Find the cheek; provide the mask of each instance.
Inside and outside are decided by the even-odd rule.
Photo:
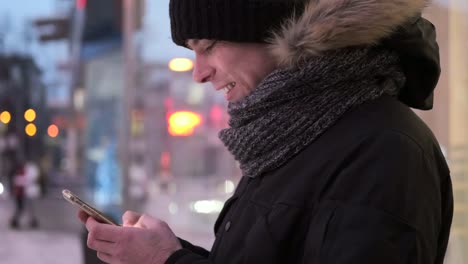
[[[238,90],[243,93],[242,94],[246,95],[256,88],[255,80],[245,72],[234,72],[232,75],[232,79],[237,82]]]
[[[254,58],[251,59],[253,60],[249,60],[248,63],[244,63],[243,65],[239,65],[239,69],[241,69],[244,79],[248,86],[252,89],[256,88],[268,75],[272,70],[269,64],[261,60],[259,61]]]
[[[264,76],[265,75],[260,74],[253,69],[250,69],[250,71],[247,71],[243,72],[243,85],[247,91],[248,90],[251,91],[255,89],[260,83],[263,80]]]
[[[217,71],[219,76],[227,81],[236,81],[239,86],[239,90],[241,90],[244,95],[248,94],[254,90],[258,85],[267,75],[270,71],[265,67],[263,59],[258,58],[255,56],[246,56],[241,54],[237,54],[238,56],[223,57],[223,59],[218,58],[218,69]]]
[[[247,94],[251,93],[257,86],[255,82],[251,81],[252,82],[247,82],[245,86],[244,85],[244,90],[245,90]]]

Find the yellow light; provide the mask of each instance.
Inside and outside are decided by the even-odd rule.
[[[174,58],[176,59],[172,59],[169,63],[169,69],[173,71],[179,72],[183,72],[192,70],[193,68],[193,64],[192,60],[185,58]]]
[[[36,116],[36,112],[32,109],[29,109],[25,111],[24,116],[25,120],[28,120],[26,121],[31,122],[35,120]]]
[[[3,111],[0,115],[0,121],[5,124],[8,124],[11,120],[11,114],[7,111]]]
[[[187,136],[191,135],[196,127],[202,123],[202,117],[198,114],[191,112],[182,111],[180,112],[176,112],[170,115],[168,120],[169,126],[169,133],[173,136]]]
[[[59,128],[55,125],[53,124],[49,126],[47,132],[49,136],[53,138],[57,137],[59,133]]]
[[[25,128],[25,132],[27,135],[32,137],[33,136],[36,134],[37,130],[36,126],[33,124],[32,123],[28,124]]]

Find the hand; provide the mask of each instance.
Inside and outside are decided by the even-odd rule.
[[[98,258],[107,263],[117,264],[132,263],[142,263],[155,264],[164,263],[171,254],[177,250],[182,248],[177,238],[166,223],[158,219],[152,217],[145,214],[141,215],[133,212],[127,211],[123,216],[123,226],[114,226],[100,223],[88,216],[83,212],[78,213],[80,220],[86,222],[86,227],[89,233],[87,243],[89,248],[96,250]]]

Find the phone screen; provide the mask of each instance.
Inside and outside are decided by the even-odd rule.
[[[70,191],[66,189],[62,191],[62,193],[63,197],[68,201],[73,204],[77,206],[85,212],[90,216],[97,220],[98,222],[105,223],[118,226],[118,224],[113,221],[108,217],[107,217],[101,212],[90,205],[83,201]]]

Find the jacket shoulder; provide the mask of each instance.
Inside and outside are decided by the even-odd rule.
[[[431,154],[441,155],[440,147],[439,143],[429,127],[407,106],[393,97],[389,96],[385,96],[381,98],[364,104],[358,107],[347,114],[333,127],[326,133],[328,138],[323,140],[329,140],[329,138],[341,138],[343,144],[350,142],[355,142],[360,138],[381,136],[383,140],[385,134],[389,136],[398,134],[404,136],[422,149],[427,154]],[[345,135],[341,131],[346,131]]]

